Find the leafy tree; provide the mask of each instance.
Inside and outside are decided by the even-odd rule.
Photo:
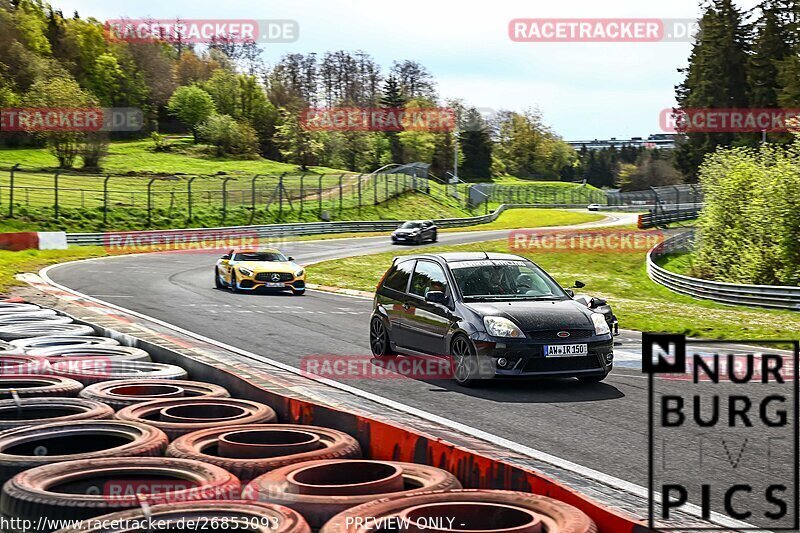
[[[81,88],[75,80],[67,77],[58,77],[36,82],[25,95],[22,104],[27,107],[40,108],[96,108],[98,103],[95,97]],[[43,131],[31,130],[32,133],[45,140],[49,148],[58,161],[61,168],[71,168],[81,149],[82,144],[86,138],[86,133],[79,131]]]
[[[198,140],[198,126],[209,118],[216,110],[214,102],[211,96],[204,90],[196,86],[183,86],[177,88],[170,99],[168,105],[169,112],[191,129],[194,139],[196,144]]]
[[[93,92],[104,106],[113,106],[117,103],[122,90],[123,81],[125,76],[116,57],[108,52],[98,57],[92,71],[91,78],[91,87]]]
[[[280,109],[280,121],[276,129],[275,142],[286,161],[298,165],[302,171],[306,171],[310,165],[314,164],[321,146],[319,141],[316,137],[315,133],[303,127],[300,118],[300,106],[296,103],[293,107]]]
[[[415,99],[422,98],[432,100],[436,100],[436,85],[432,74],[422,65],[415,60],[394,61],[391,71],[391,75],[397,79],[402,93],[407,99]]]
[[[654,187],[674,185],[684,182],[682,176],[675,168],[670,160],[661,158],[657,150],[653,150],[641,155],[637,165],[626,163],[621,164],[620,168],[618,184],[623,191],[644,190]]]
[[[257,151],[258,138],[254,129],[247,122],[238,122],[232,117],[227,115],[213,114],[198,129],[199,135],[203,140],[216,147],[216,155],[221,156],[231,154],[253,154]]]

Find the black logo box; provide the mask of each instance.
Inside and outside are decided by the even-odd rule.
[[[642,342],[642,370],[648,377],[648,530],[656,531],[731,531],[731,526],[689,527],[680,524],[673,527],[657,527],[655,512],[655,474],[654,453],[656,421],[655,412],[655,375],[660,374],[685,374],[687,361],[686,338],[682,335],[643,333]],[[789,504],[793,518],[793,524],[789,526],[773,527],[736,527],[735,531],[800,531],[800,498],[797,493],[800,488],[800,400],[800,387],[798,361],[800,357],[800,341],[759,340],[749,339],[720,341],[704,340],[693,340],[689,343],[694,346],[713,345],[792,345],[793,357],[792,380],[786,384],[792,391],[792,400],[790,404],[792,409],[792,444],[793,460],[791,477],[793,482],[792,490],[793,498]],[[675,359],[669,360],[660,357],[657,361],[653,361],[654,348],[656,344],[665,352],[670,352],[670,346]],[[734,350],[714,350],[719,353],[742,352],[741,347]]]

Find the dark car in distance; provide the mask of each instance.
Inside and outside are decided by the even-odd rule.
[[[394,244],[401,243],[422,244],[424,241],[437,242],[437,226],[430,220],[420,220],[418,221],[409,221],[405,222],[394,231],[392,232],[391,237]]]
[[[370,324],[370,344],[374,358],[390,358],[402,353],[449,357],[452,377],[462,386],[470,386],[483,379],[501,377],[576,377],[585,382],[601,382],[613,368],[612,334],[605,315],[574,299],[572,290],[563,288],[539,266],[525,258],[511,254],[467,252],[460,253],[422,254],[397,257],[377,287]]]

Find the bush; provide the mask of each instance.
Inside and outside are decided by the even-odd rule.
[[[232,117],[228,115],[212,115],[207,121],[202,124],[199,130],[200,137],[206,142],[216,147],[217,156],[232,154],[256,154],[258,146],[258,137],[256,131],[248,123],[238,122]]]
[[[92,132],[87,135],[85,140],[80,149],[80,154],[83,160],[83,168],[91,170],[95,170],[100,169],[100,164],[102,160],[108,153],[109,140],[108,135],[102,132]]]
[[[776,145],[764,145],[756,149],[750,148],[721,149],[707,157],[700,169],[700,180],[705,193],[705,207],[698,221],[699,239],[693,270],[693,274],[710,279],[740,283],[800,285],[800,145],[799,139],[787,149]]]

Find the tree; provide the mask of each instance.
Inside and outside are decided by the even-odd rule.
[[[122,93],[122,86],[125,76],[116,57],[108,52],[99,56],[97,59],[90,78],[92,91],[98,98],[102,105],[110,107],[115,105],[118,101],[119,97]]]
[[[791,54],[788,29],[781,19],[780,14],[774,1],[768,1],[761,5],[761,15],[752,54],[748,66],[749,98],[752,106],[758,108],[773,108],[778,107],[778,94],[780,90],[779,73],[779,66],[782,61]]]
[[[422,65],[414,60],[394,61],[390,74],[398,80],[402,94],[407,98],[412,99],[422,98],[432,100],[436,100],[436,85],[432,74]]]
[[[652,150],[641,155],[636,165],[632,165],[627,163],[620,165],[622,167],[619,174],[618,184],[623,191],[646,190],[652,187],[675,185],[683,182],[682,176],[668,159],[662,159],[657,150]]]
[[[676,88],[676,98],[681,109],[732,108],[744,108],[748,106],[747,82],[748,46],[749,33],[743,22],[743,15],[731,0],[712,0],[705,9],[700,22],[701,31],[697,35],[689,60],[689,67],[681,70],[685,75],[684,81]],[[689,132],[685,142],[678,147],[677,166],[691,179],[696,179],[696,172],[706,153],[713,151],[718,146],[731,146],[734,141],[743,137],[727,132]]]
[[[258,138],[254,129],[246,122],[237,122],[233,117],[226,115],[214,114],[198,127],[199,135],[203,140],[216,147],[216,155],[221,156],[231,154],[254,154],[257,148]]]
[[[315,163],[317,153],[321,147],[313,132],[304,128],[299,115],[300,106],[296,103],[292,108],[280,108],[280,122],[276,129],[275,142],[286,161],[298,165],[302,171],[307,171],[309,166]]]
[[[198,126],[209,118],[216,110],[214,102],[212,98],[207,92],[195,85],[178,87],[170,99],[168,105],[169,112],[191,129],[194,139],[196,144],[198,140]]]
[[[491,179],[492,153],[492,145],[488,127],[480,113],[474,108],[469,108],[461,121],[469,126],[460,132],[459,139],[460,148],[464,157],[461,172],[470,179]]]
[[[404,108],[406,101],[401,92],[400,87],[395,77],[390,75],[385,81],[383,91],[383,95],[380,101],[380,106],[385,109],[392,109],[396,111]],[[391,131],[385,133],[389,142],[389,146],[391,157],[391,163],[400,164],[403,162],[402,145],[398,137],[398,132]]]
[[[82,89],[74,79],[66,77],[58,77],[36,82],[25,95],[22,104],[27,107],[36,108],[81,108],[85,109],[96,108],[98,103],[95,97]],[[32,128],[29,132],[36,135],[45,140],[50,150],[57,159],[61,168],[71,168],[81,149],[81,144],[86,140],[86,133],[82,131],[56,130],[41,131]]]

